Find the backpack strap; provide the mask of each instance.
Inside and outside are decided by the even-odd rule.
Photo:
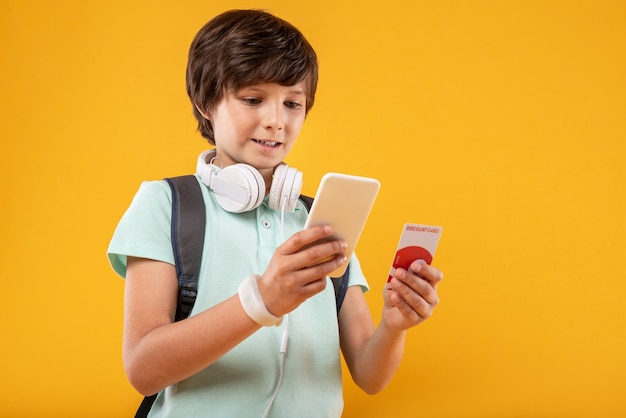
[[[190,175],[165,179],[172,189],[172,210],[171,237],[179,288],[179,294],[175,320],[179,321],[188,317],[195,302],[197,294],[200,267],[204,242],[204,225],[206,225],[206,210],[200,187],[195,176]]]
[[[147,418],[152,406],[156,400],[157,394],[153,394],[155,395],[145,396],[143,399],[138,409],[135,414],[134,418]]]

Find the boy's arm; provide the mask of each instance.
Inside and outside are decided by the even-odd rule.
[[[124,308],[123,358],[128,379],[137,391],[145,395],[151,395],[166,387],[198,372],[216,360],[258,329],[260,325],[253,321],[244,311],[237,294],[206,311],[182,321],[173,323],[173,319],[177,303],[178,287],[175,269],[171,264],[152,260],[129,257],[125,286]]]
[[[385,304],[382,319],[378,327],[374,326],[364,295],[358,286],[349,287],[339,317],[340,340],[343,354],[353,379],[357,385],[367,393],[373,394],[383,390],[391,380],[397,370],[403,354],[406,330],[422,322],[429,317],[439,300],[435,289],[443,274],[435,268],[415,261],[411,267],[415,274],[402,269],[396,271],[395,276],[384,291]]]

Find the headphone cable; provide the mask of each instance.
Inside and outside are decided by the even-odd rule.
[[[285,360],[287,348],[288,336],[288,332],[289,316],[287,313],[284,318],[285,318],[284,327],[282,335],[280,350],[280,367],[278,380],[272,396],[261,418],[266,418],[273,404],[277,396],[283,380],[285,367]]]

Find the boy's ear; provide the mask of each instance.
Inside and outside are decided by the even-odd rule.
[[[197,104],[194,104],[194,105],[199,113],[206,119],[210,121],[211,120],[209,116],[210,116],[210,113],[205,112],[204,110],[200,108]]]

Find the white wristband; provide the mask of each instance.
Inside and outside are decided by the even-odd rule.
[[[249,317],[259,324],[265,326],[278,326],[282,323],[283,317],[277,317],[271,314],[267,309],[260,293],[257,282],[260,276],[255,274],[252,274],[244,279],[240,284],[238,290],[241,303],[244,310]]]

